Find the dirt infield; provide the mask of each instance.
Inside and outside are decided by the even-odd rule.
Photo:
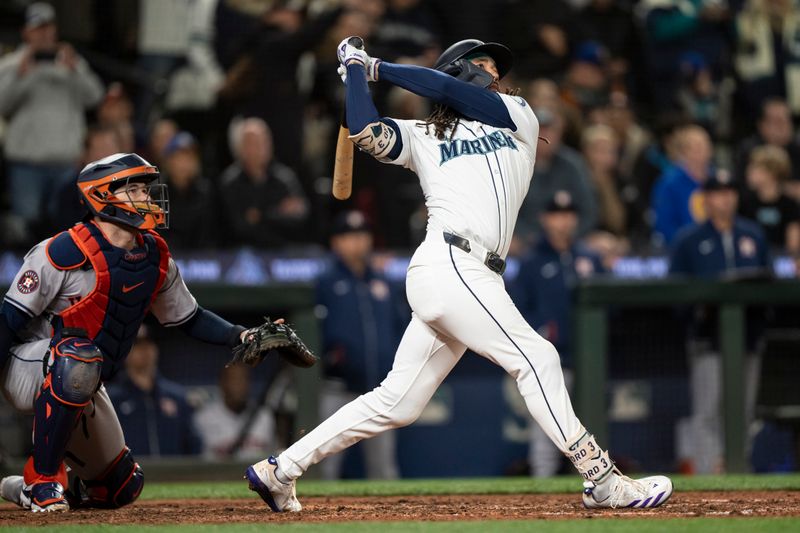
[[[473,495],[307,498],[301,500],[305,508],[302,513],[284,514],[271,513],[259,500],[155,500],[139,502],[129,507],[117,510],[79,510],[57,514],[34,514],[7,504],[0,505],[0,526],[28,526],[52,524],[182,524],[223,523],[385,521],[432,521],[560,519],[639,517],[666,518],[689,517],[747,517],[800,516],[800,492],[784,491],[756,492],[676,492],[666,506],[650,510],[617,510],[589,511],[584,509],[577,495]]]

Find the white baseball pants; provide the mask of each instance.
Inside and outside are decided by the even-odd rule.
[[[563,456],[560,449],[554,445],[549,436],[545,433],[540,425],[535,423],[531,425],[530,434],[528,460],[531,470],[531,476],[536,477],[543,478],[555,476],[558,472],[562,462]],[[574,373],[570,370],[563,370],[564,380],[568,391],[571,391],[574,381]]]
[[[516,381],[530,413],[555,445],[564,452],[583,428],[574,413],[561,370],[559,356],[552,344],[541,337],[528,325],[506,292],[501,276],[491,271],[479,260],[444,242],[441,235],[429,234],[412,258],[407,277],[407,296],[413,312],[411,321],[399,345],[392,369],[379,387],[351,401],[277,457],[279,468],[290,478],[298,478],[311,466],[361,440],[415,421],[438,387],[468,348],[504,368]]]

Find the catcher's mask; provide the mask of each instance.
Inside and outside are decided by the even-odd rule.
[[[486,88],[490,86],[493,80],[492,76],[487,72],[471,63],[468,58],[484,55],[490,57],[495,63],[500,80],[509,72],[513,64],[513,55],[507,47],[498,43],[486,43],[477,39],[466,39],[453,44],[442,53],[435,63],[433,68],[467,82]]]
[[[77,181],[81,201],[87,208],[90,214],[107,221],[125,225],[139,230],[154,229],[164,229],[168,227],[169,204],[166,185],[161,180],[159,170],[137,154],[117,153],[86,165],[78,176]],[[136,199],[131,196],[129,184],[140,183],[146,187],[145,194]]]

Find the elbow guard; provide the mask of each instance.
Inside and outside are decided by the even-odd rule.
[[[387,159],[397,143],[398,139],[397,132],[388,124],[382,121],[377,121],[369,124],[360,132],[349,137],[359,149],[371,155],[377,159]]]

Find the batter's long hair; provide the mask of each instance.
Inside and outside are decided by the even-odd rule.
[[[462,115],[446,105],[437,103],[434,107],[430,115],[422,122],[418,125],[425,126],[426,134],[430,133],[430,128],[433,127],[435,137],[440,140],[452,140],[455,132],[462,117]],[[520,92],[519,88],[512,89],[506,88],[504,92],[508,95],[517,96]]]

